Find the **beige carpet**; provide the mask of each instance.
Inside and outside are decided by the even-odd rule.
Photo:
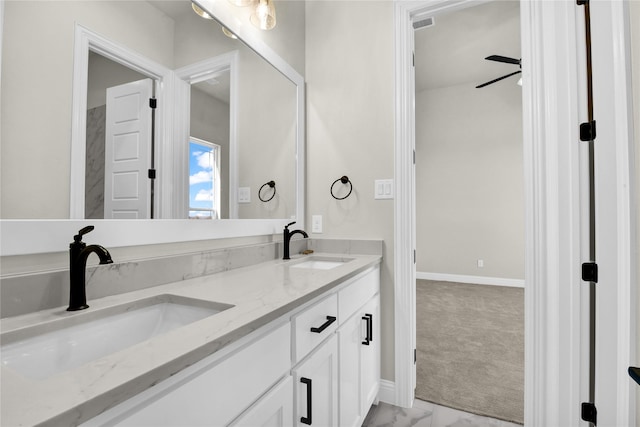
[[[524,289],[518,288],[420,280],[416,284],[417,350],[417,379],[416,398],[469,412],[522,424],[524,409]]]

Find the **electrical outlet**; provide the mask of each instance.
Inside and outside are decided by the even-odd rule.
[[[312,233],[322,233],[322,215],[312,215]]]
[[[484,260],[480,259],[478,259],[477,262],[477,267],[479,268],[483,268],[484,266]]]

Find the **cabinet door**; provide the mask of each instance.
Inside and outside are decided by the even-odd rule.
[[[240,427],[244,426],[251,427],[277,427],[292,426],[293,418],[293,381],[291,376],[289,376],[279,384],[231,424],[234,427]]]
[[[361,401],[361,382],[360,365],[362,342],[365,335],[362,334],[362,326],[364,322],[358,312],[343,323],[338,331],[339,349],[340,376],[339,385],[339,424],[341,427],[361,425],[362,408]]]
[[[302,363],[294,371],[294,376],[296,395],[295,425],[302,427],[306,425],[321,426],[336,426],[338,422],[338,357],[337,338],[334,334]]]
[[[375,295],[364,307],[362,311],[362,318],[371,318],[364,323],[370,322],[370,329],[365,337],[369,345],[361,345],[361,357],[360,361],[361,365],[361,413],[364,418],[370,407],[377,399],[380,383],[380,353],[381,349],[380,342],[380,308],[379,295]]]

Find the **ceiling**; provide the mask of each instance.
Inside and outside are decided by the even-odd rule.
[[[483,58],[493,54],[520,59],[520,21],[519,0],[498,0],[457,11],[435,16],[435,25],[416,30],[415,35],[416,90],[421,91],[469,83],[474,86],[518,70],[517,65],[488,61]],[[516,84],[520,76],[514,76],[495,84]]]

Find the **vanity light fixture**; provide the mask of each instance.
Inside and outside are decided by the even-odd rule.
[[[275,27],[276,23],[276,18],[275,7],[272,0],[258,0],[258,4],[256,5],[255,9],[251,15],[250,20],[253,25],[258,28],[264,30],[269,30]]]
[[[213,19],[213,17],[196,4],[197,3],[192,2],[192,8],[196,14],[203,18],[208,19]]]
[[[237,39],[238,37],[227,28],[223,26],[222,27],[222,32],[228,37],[232,39]]]
[[[256,5],[250,17],[251,23],[256,27],[263,30],[268,30],[273,29],[276,25],[276,17],[275,6],[272,0],[229,0],[230,3],[236,6],[242,7],[252,5]],[[192,2],[192,8],[196,14],[205,19],[213,19],[213,17],[194,2]],[[233,39],[237,39],[237,36],[227,28],[223,26],[222,30],[225,35]]]

